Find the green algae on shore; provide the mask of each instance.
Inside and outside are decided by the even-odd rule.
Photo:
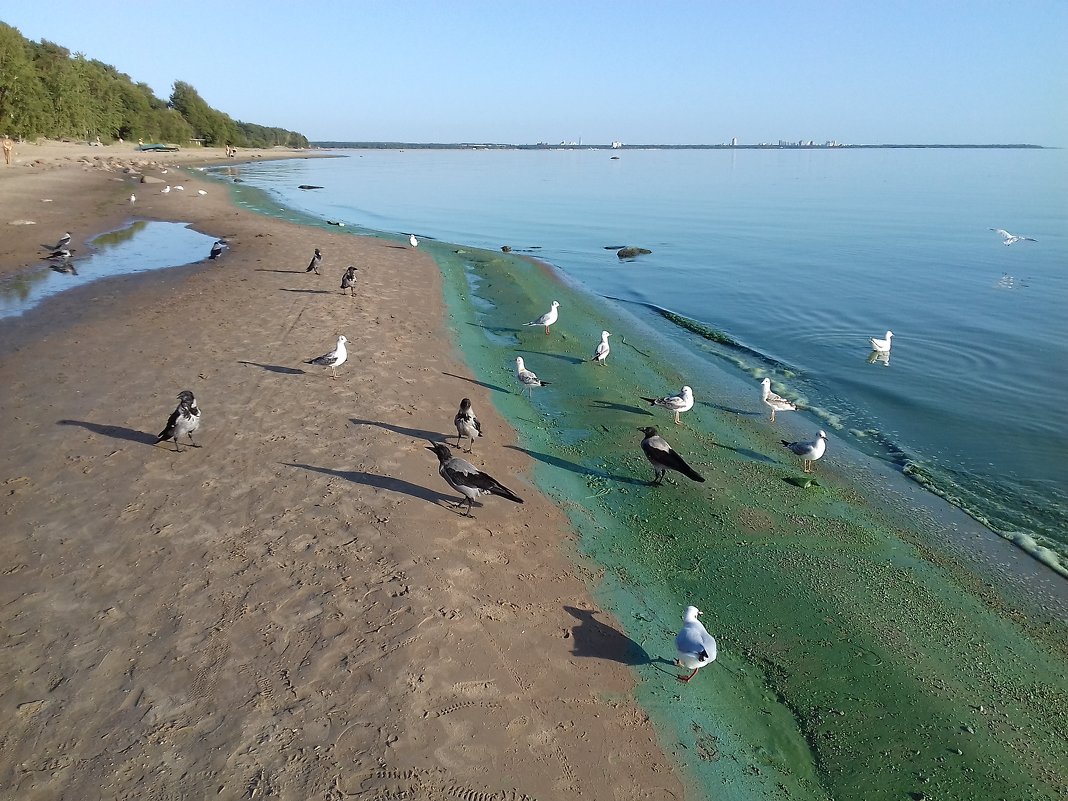
[[[764,418],[703,400],[716,396],[716,375],[669,342],[655,339],[636,317],[564,284],[554,272],[522,258],[437,244],[427,247],[442,267],[455,341],[478,381],[493,389],[493,402],[519,431],[520,447],[535,460],[535,483],[565,508],[580,537],[579,551],[600,578],[594,592],[621,622],[632,645],[630,660],[639,679],[637,695],[692,782],[696,798],[1035,799],[1063,797],[1068,785],[1061,749],[1065,734],[1065,633],[1060,625],[1025,628],[974,587],[975,580],[936,553],[922,521],[874,504],[824,459],[816,487],[798,488],[798,469],[777,446],[777,434]],[[706,624],[720,642],[720,658],[687,686],[674,680],[672,639],[688,603],[704,608]],[[651,471],[639,451],[637,426],[653,424],[709,482],[648,488]],[[673,392],[684,383],[693,386],[699,402],[678,427],[639,402],[638,394]],[[516,354],[551,385],[529,400],[517,392],[509,374]],[[519,326],[552,299],[561,300],[561,317],[550,336]],[[603,328],[616,337],[606,368],[585,364]]]

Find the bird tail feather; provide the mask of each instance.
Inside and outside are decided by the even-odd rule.
[[[497,484],[491,491],[492,494],[499,496],[520,504],[525,502],[513,492],[502,485]]]
[[[651,405],[656,405],[656,399],[642,396],[638,396],[641,397],[639,398],[647,402]]]
[[[706,479],[687,464],[683,463],[681,472],[687,477],[692,480],[699,483],[704,483]]]

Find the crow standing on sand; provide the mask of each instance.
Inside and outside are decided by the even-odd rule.
[[[158,435],[157,444],[173,438],[176,448],[176,452],[181,452],[179,445],[179,437],[188,436],[192,447],[201,447],[193,441],[192,434],[198,430],[201,420],[201,413],[192,391],[184,390],[177,395],[178,405],[167,421],[166,427]]]
[[[439,460],[439,473],[449,486],[463,495],[463,499],[453,505],[456,509],[466,504],[465,516],[471,516],[471,510],[474,500],[482,495],[497,495],[522,505],[523,500],[487,474],[481,471],[468,461],[458,457],[453,457],[450,449],[445,443],[433,443],[426,449],[435,453]]]
[[[354,297],[354,291],[357,268],[353,265],[349,265],[342,277],[340,288],[343,290],[349,289],[351,297]]]
[[[466,452],[472,452],[475,438],[482,436],[481,426],[473,411],[471,402],[469,398],[463,398],[454,420],[457,431],[457,448],[461,447],[461,441],[464,436],[471,439],[471,447]]]
[[[660,486],[663,482],[667,469],[673,470],[681,473],[695,482],[703,483],[705,479],[688,465],[684,460],[659,434],[655,427],[638,428],[645,436],[641,443],[641,447],[647,459],[654,467],[655,475],[651,486]]]
[[[315,248],[313,256],[305,272],[314,272],[319,276],[319,266],[322,260],[322,255],[319,248]]]
[[[226,242],[223,240],[218,240],[212,245],[210,253],[209,259],[214,260],[218,258],[223,252],[226,246]]]

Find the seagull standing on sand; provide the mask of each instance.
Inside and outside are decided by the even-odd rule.
[[[161,191],[162,194],[170,193],[171,189],[171,185],[166,185]]]
[[[676,665],[693,671],[687,676],[677,676],[678,681],[689,682],[700,668],[713,662],[717,657],[717,647],[715,639],[710,635],[698,618],[701,613],[699,609],[689,605],[684,612],[684,623],[675,640],[677,655]]]
[[[827,434],[820,429],[816,440],[792,442],[781,440],[782,444],[802,459],[803,470],[806,474],[815,471],[814,463],[825,454],[827,442]]]
[[[595,351],[594,355],[590,360],[604,365],[611,350],[607,339],[612,335],[607,331],[602,331],[601,336],[601,340]]]
[[[201,413],[194,396],[190,390],[182,390],[177,397],[179,404],[170,416],[164,429],[158,435],[157,444],[172,439],[174,440],[176,452],[181,452],[179,445],[179,437],[188,436],[192,447],[201,447],[193,441],[192,434],[199,429],[201,421]]]
[[[209,259],[214,260],[218,258],[223,252],[226,246],[226,242],[220,239],[213,243],[209,256]]]
[[[510,490],[466,460],[453,456],[448,446],[442,443],[433,443],[426,449],[435,453],[439,460],[439,473],[449,486],[463,495],[463,499],[453,505],[456,509],[466,504],[465,516],[470,516],[474,500],[483,495],[496,495],[520,504],[524,501]]]
[[[694,398],[692,390],[689,386],[684,386],[678,395],[655,398],[651,398],[640,396],[642,400],[647,401],[650,405],[659,406],[674,412],[676,425],[681,425],[679,414],[688,411],[694,406]]]
[[[322,255],[319,248],[315,248],[313,256],[306,270],[306,273],[314,271],[318,276],[320,274],[318,269],[322,259]]]
[[[457,448],[461,447],[461,439],[467,436],[471,441],[471,447],[466,452],[472,452],[475,438],[483,436],[481,426],[473,411],[471,402],[469,398],[463,398],[458,411],[454,419],[454,423],[457,430]]]
[[[681,473],[695,482],[704,483],[705,479],[688,465],[684,460],[663,438],[659,436],[656,428],[651,426],[637,429],[646,436],[641,443],[641,447],[647,459],[654,467],[655,474],[651,486],[660,486],[663,482],[667,470],[670,469]]]
[[[305,364],[311,364],[330,368],[333,379],[337,378],[336,368],[345,362],[347,358],[347,351],[345,345],[347,339],[344,335],[338,336],[336,348],[333,351],[313,359],[306,360]]]
[[[532,391],[534,387],[548,386],[551,382],[545,382],[539,379],[535,373],[525,368],[523,357],[516,357],[516,377],[518,381],[523,388],[528,390],[528,394],[532,397]]]
[[[552,301],[550,310],[538,318],[523,325],[528,326],[543,326],[545,330],[546,335],[550,335],[550,326],[557,322],[559,315],[558,309],[560,305],[558,301]]]
[[[990,228],[989,230],[993,231],[1003,238],[1003,245],[1008,246],[1021,241],[1029,241],[1034,242],[1038,240],[1030,237],[1020,236],[1012,234],[1003,229]]]
[[[894,336],[892,331],[887,331],[886,334],[885,339],[881,339],[873,337],[869,339],[872,350],[878,353],[889,353],[891,349],[891,341],[893,336]]]
[[[136,195],[132,193],[129,197],[129,201],[131,204],[135,203],[136,199]]]
[[[410,234],[409,238],[409,242],[412,248],[416,248],[419,246],[419,242],[414,234]]]
[[[351,297],[354,297],[354,291],[357,268],[353,265],[349,265],[342,277],[340,288],[343,290],[349,289]]]
[[[789,411],[796,410],[797,407],[791,402],[771,391],[771,382],[770,378],[766,377],[762,381],[762,399],[763,403],[771,408],[771,422],[775,422],[775,416],[777,411]]]

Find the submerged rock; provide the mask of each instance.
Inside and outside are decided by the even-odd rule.
[[[617,257],[622,260],[633,259],[641,255],[651,254],[652,250],[638,247],[628,246],[620,248],[617,252]]]
[[[304,190],[309,190],[320,189],[325,188],[321,186],[311,185],[299,185],[298,188]]]

